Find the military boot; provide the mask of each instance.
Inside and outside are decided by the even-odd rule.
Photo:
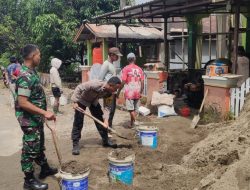
[[[47,190],[48,188],[48,184],[44,183],[42,183],[33,176],[33,173],[25,173],[25,177],[26,175],[23,187],[26,190]]]
[[[54,175],[59,172],[58,171],[56,168],[54,168],[50,167],[47,163],[45,165],[44,163],[41,167],[41,171],[39,175],[39,179],[43,179],[47,177],[48,176]]]

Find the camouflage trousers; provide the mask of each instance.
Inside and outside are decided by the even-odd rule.
[[[43,126],[36,127],[22,126],[21,128],[24,134],[23,135],[23,145],[21,157],[21,163],[22,171],[25,173],[33,172],[34,171],[33,164],[34,160],[39,166],[43,165],[47,163],[47,161],[46,157],[44,153],[45,148],[44,143],[44,130]]]

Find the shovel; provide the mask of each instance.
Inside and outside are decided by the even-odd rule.
[[[191,128],[195,129],[200,119],[200,114],[204,105],[204,103],[208,93],[208,88],[205,93],[205,95],[202,102],[201,106],[197,115],[195,116],[194,117],[191,123]]]
[[[62,158],[60,150],[58,144],[58,142],[55,128],[53,128],[50,126],[49,125],[46,119],[45,122],[46,125],[50,130],[52,134],[53,141],[56,151],[56,152],[58,159],[60,167],[61,169],[62,162]]]
[[[106,127],[106,124],[93,116],[87,113],[86,111],[79,107],[78,107],[74,109],[76,109],[76,110],[82,113],[91,118],[95,121],[100,124],[104,127],[106,128],[119,137],[127,140],[133,140],[128,138],[124,136],[123,136],[120,134],[115,130],[109,127]]]

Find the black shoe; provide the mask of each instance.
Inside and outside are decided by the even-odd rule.
[[[80,155],[80,149],[79,144],[74,144],[73,147],[72,151],[72,155]]]
[[[43,165],[45,166],[41,166],[41,171],[39,175],[39,179],[43,179],[47,177],[47,176],[56,175],[54,174],[58,173],[58,169],[49,167],[49,165],[47,164]]]
[[[48,188],[48,184],[44,183],[42,183],[36,179],[34,178],[30,178],[32,179],[25,179],[25,181],[23,187],[25,190],[47,190]]]
[[[106,147],[117,148],[117,144],[113,142],[109,139],[108,140],[104,140],[103,143],[103,147]]]

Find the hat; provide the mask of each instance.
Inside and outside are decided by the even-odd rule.
[[[109,54],[114,54],[118,56],[123,56],[120,52],[118,48],[117,47],[113,47],[109,49]]]
[[[131,52],[132,53],[130,53],[127,55],[127,59],[134,58],[136,58],[135,54]]]

